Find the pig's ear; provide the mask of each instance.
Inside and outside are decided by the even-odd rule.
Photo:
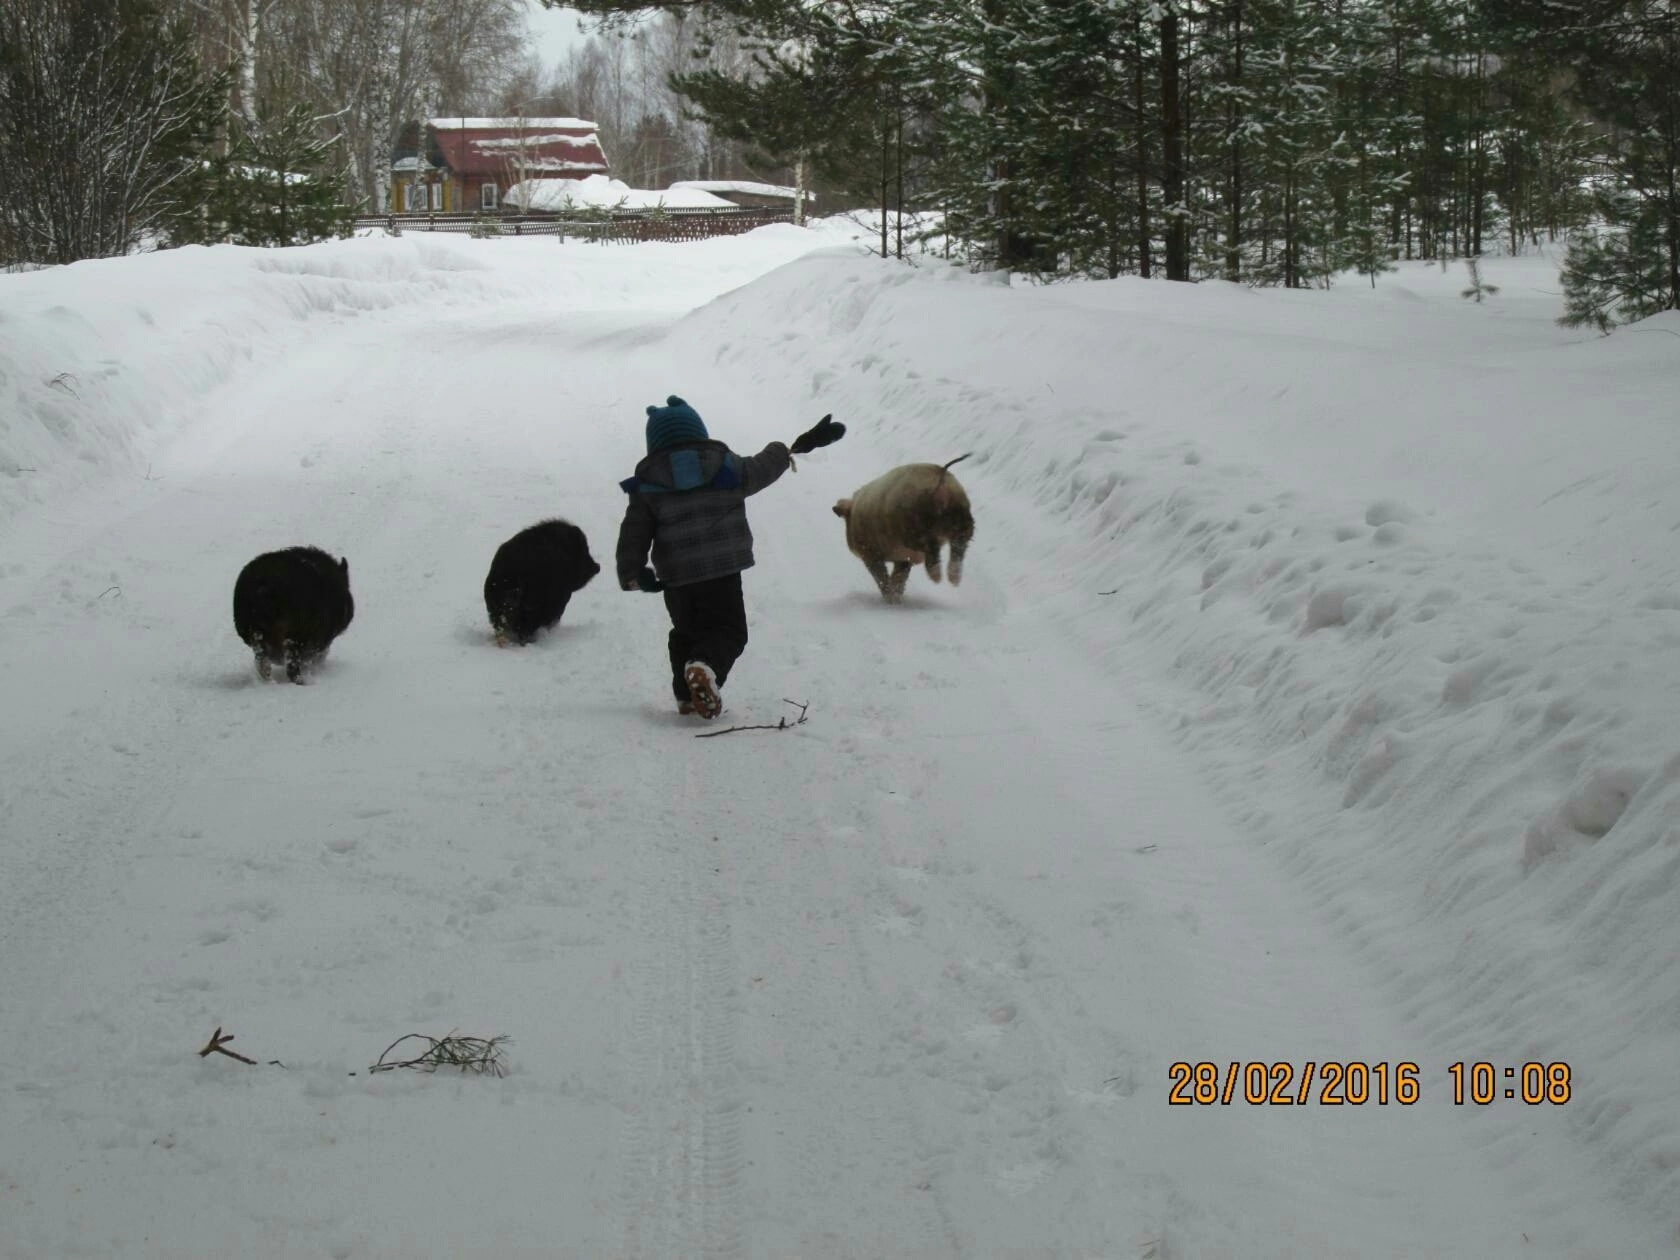
[[[832,510],[835,515],[844,519],[849,519],[853,506],[853,501],[850,499],[842,499],[835,503]]]

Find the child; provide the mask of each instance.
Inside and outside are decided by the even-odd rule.
[[[744,500],[773,483],[792,465],[790,453],[803,453],[838,440],[846,430],[827,416],[790,446],[773,441],[757,455],[741,457],[720,441],[711,440],[701,417],[682,398],[672,395],[664,407],[647,406],[647,457],[636,466],[635,475],[619,484],[630,495],[616,550],[617,573],[623,590],[662,591],[673,626],[668,637],[673,687],[679,713],[714,718],[723,708],[718,692],[749,639],[740,573],[755,562]],[[646,566],[651,544],[653,567]]]

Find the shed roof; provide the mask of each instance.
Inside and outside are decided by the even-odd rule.
[[[671,187],[693,189],[716,193],[732,192],[744,195],[753,195],[794,200],[799,194],[795,188],[751,181],[729,180],[684,180],[672,182]],[[815,192],[805,190],[805,200],[815,201]]]

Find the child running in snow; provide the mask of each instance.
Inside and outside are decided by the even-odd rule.
[[[616,547],[617,570],[622,589],[662,592],[673,625],[668,638],[673,688],[679,712],[712,719],[723,709],[719,691],[749,640],[741,573],[755,562],[744,500],[776,481],[792,465],[791,453],[804,453],[838,440],[846,430],[827,416],[790,445],[773,441],[756,455],[741,457],[720,441],[712,440],[698,412],[674,394],[663,407],[647,406],[646,456],[621,486],[630,497]],[[653,565],[647,564],[651,544]]]

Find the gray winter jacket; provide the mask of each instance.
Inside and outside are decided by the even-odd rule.
[[[684,585],[737,573],[753,565],[753,537],[746,517],[745,498],[775,482],[791,464],[787,445],[773,441],[755,456],[739,456],[721,442],[708,440],[659,451],[643,459],[633,476],[619,484],[630,495],[615,554],[621,589],[636,579],[652,547],[652,562],[660,581],[669,586]]]

